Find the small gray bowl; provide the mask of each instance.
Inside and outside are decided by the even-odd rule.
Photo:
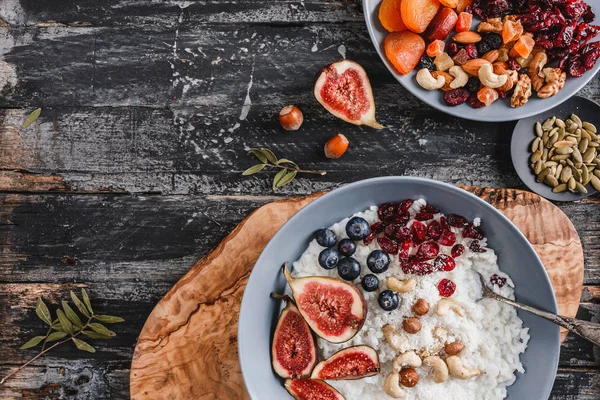
[[[529,165],[529,159],[531,155],[531,145],[536,136],[535,135],[534,126],[536,122],[542,123],[548,118],[554,116],[566,120],[573,113],[577,114],[583,122],[590,122],[599,127],[600,127],[600,105],[591,100],[579,96],[575,96],[567,101],[552,109],[535,116],[520,120],[516,125],[513,131],[511,142],[511,155],[514,167],[521,180],[532,191],[550,200],[557,201],[573,201],[585,198],[597,192],[590,183],[586,187],[588,194],[572,193],[568,191],[560,193],[553,193],[551,187],[543,183],[537,182],[534,174]]]
[[[284,389],[281,379],[272,371],[270,352],[271,339],[281,305],[268,296],[272,291],[282,293],[285,287],[285,281],[279,269],[284,261],[295,261],[304,252],[316,229],[330,225],[356,212],[381,203],[409,198],[424,198],[441,209],[443,213],[457,213],[463,215],[471,220],[476,217],[482,218],[482,227],[490,245],[496,252],[502,270],[510,274],[516,286],[516,297],[518,301],[552,312],[557,313],[557,303],[548,277],[539,258],[527,240],[511,222],[492,206],[470,193],[451,185],[427,179],[404,177],[384,177],[360,181],[335,190],[314,201],[295,214],[272,238],[257,261],[246,286],[241,307],[238,330],[239,356],[245,384],[251,399],[256,400],[291,398]],[[529,330],[531,337],[527,350],[520,357],[527,373],[518,375],[516,382],[508,388],[508,398],[525,400],[548,399],[555,379],[558,364],[560,345],[560,334],[558,326],[533,315],[518,311],[519,316]]]

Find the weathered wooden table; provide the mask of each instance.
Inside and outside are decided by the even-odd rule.
[[[422,104],[399,85],[381,63],[369,40],[359,0],[278,0],[158,1],[95,0],[63,1],[0,0],[0,376],[6,374],[36,353],[17,349],[23,341],[43,329],[33,310],[38,295],[54,303],[65,297],[70,289],[86,287],[100,310],[125,317],[128,322],[114,326],[119,337],[111,341],[95,341],[98,352],[90,356],[65,344],[43,357],[0,388],[0,398],[128,399],[129,365],[138,332],[157,301],[200,257],[212,248],[252,209],[275,198],[311,193],[369,177],[385,175],[415,175],[458,184],[523,188],[510,161],[509,142],[513,123],[486,124],[452,118]],[[337,120],[323,110],[312,97],[312,82],[319,68],[345,55],[363,65],[371,78],[380,121],[390,128],[380,131],[357,127]],[[600,201],[595,197],[579,202],[559,205],[577,227],[584,245],[586,268],[579,318],[590,319],[600,312]],[[600,399],[600,349],[570,335],[562,348],[559,371],[552,399]],[[255,161],[243,149],[263,145],[307,168],[328,171],[325,177],[303,176],[274,194],[267,176],[242,177],[240,173]],[[276,116],[285,104],[298,104],[305,113],[305,122],[300,132],[281,131]],[[340,131],[352,142],[349,152],[338,161],[327,160],[322,153],[323,142]],[[600,77],[596,77],[580,94],[600,101]],[[43,107],[42,116],[27,129],[19,129],[26,116],[36,107]]]

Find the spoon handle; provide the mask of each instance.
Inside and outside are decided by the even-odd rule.
[[[565,328],[570,331],[588,340],[598,346],[600,346],[600,323],[596,323],[587,321],[570,318],[558,315],[548,312],[526,305],[517,302],[496,294],[494,293],[493,298],[504,303],[505,303],[539,316]]]

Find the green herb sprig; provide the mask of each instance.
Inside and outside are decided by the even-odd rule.
[[[25,129],[26,128],[39,118],[40,114],[41,114],[42,110],[41,108],[37,108],[31,113],[23,123],[21,127],[21,129]]]
[[[124,318],[108,315],[99,315],[94,312],[87,292],[82,288],[81,293],[82,300],[71,290],[70,297],[81,316],[65,301],[61,302],[62,308],[56,309],[56,318],[52,318],[52,315],[48,307],[41,298],[37,299],[35,311],[37,315],[49,328],[44,336],[35,336],[19,348],[23,350],[42,345],[40,352],[24,364],[0,380],[0,386],[18,372],[50,350],[62,344],[72,341],[77,349],[92,353],[96,351],[94,347],[77,336],[83,335],[93,339],[109,339],[117,335],[99,322],[110,324],[124,322]],[[49,342],[57,342],[48,347]]]
[[[299,173],[315,174],[323,176],[327,173],[323,171],[313,171],[300,169],[296,163],[288,159],[284,158],[278,159],[271,150],[264,148],[259,149],[255,148],[249,150],[249,153],[253,154],[261,163],[253,166],[245,170],[242,174],[244,176],[252,175],[263,170],[266,167],[277,168],[281,170],[274,176],[272,187],[275,190],[291,182],[296,176]]]

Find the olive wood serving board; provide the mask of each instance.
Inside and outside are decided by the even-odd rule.
[[[252,212],[223,240],[217,248],[197,263],[160,301],[149,316],[139,336],[132,360],[130,380],[130,392],[132,400],[153,399],[249,399],[244,387],[237,351],[237,327],[239,310],[245,285],[256,260],[270,239],[292,215],[323,193],[317,193],[306,197],[287,199],[266,204]],[[463,187],[496,207],[514,223],[529,240],[542,260],[550,277],[562,315],[574,317],[578,309],[583,281],[583,254],[580,239],[574,227],[566,215],[551,203],[535,194],[519,190]]]

